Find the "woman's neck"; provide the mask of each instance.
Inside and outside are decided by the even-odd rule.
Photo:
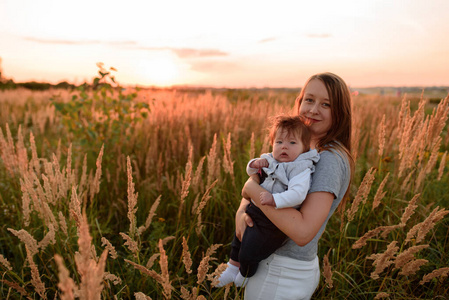
[[[315,149],[318,144],[319,140],[319,138],[312,138],[310,144],[310,149]]]

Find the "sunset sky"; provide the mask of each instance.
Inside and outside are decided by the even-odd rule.
[[[76,1],[54,0],[0,0],[0,53],[3,76],[18,82],[35,80],[56,83],[64,80],[78,84],[92,79],[97,71],[96,62],[117,68],[116,78],[123,85],[183,85],[225,87],[299,87],[312,74],[328,71],[341,75],[352,87],[391,86],[420,86],[449,85],[449,0],[367,1],[354,0],[324,1],[260,1],[231,0],[225,1],[200,0],[113,1],[80,0]]]

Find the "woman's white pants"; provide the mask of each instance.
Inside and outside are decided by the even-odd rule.
[[[260,261],[256,274],[249,279],[245,289],[245,300],[275,300],[286,299],[290,300],[297,299],[310,299],[319,283],[320,273],[318,257],[311,261],[303,261],[283,256],[272,254],[267,259]]]

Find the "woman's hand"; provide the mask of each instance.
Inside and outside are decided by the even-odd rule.
[[[236,223],[236,236],[241,242],[244,233],[247,227],[248,226],[252,227],[253,226],[253,222],[251,218],[246,213],[246,208],[250,201],[244,198],[242,198],[240,206],[236,213],[235,221]]]
[[[267,218],[278,228],[297,244],[303,246],[310,242],[317,233],[326,219],[330,210],[334,197],[333,193],[323,192],[316,192],[308,194],[299,211],[293,208],[276,209],[275,207],[267,205],[261,205],[260,194],[267,191],[262,187],[249,178],[243,188],[243,192],[249,197],[256,206],[260,208]]]

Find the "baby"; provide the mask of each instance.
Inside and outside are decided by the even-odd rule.
[[[311,181],[311,175],[314,170],[314,163],[318,162],[320,156],[316,150],[310,150],[310,143],[311,135],[308,128],[299,116],[282,116],[276,116],[270,130],[270,139],[273,151],[249,162],[247,166],[247,172],[249,176],[261,184],[267,191],[260,194],[261,204],[274,206],[278,209],[289,207],[298,208],[307,196]],[[246,209],[246,213],[252,218],[255,226],[246,229],[241,242],[234,236],[231,246],[231,253],[227,269],[221,274],[217,287],[222,287],[229,283],[234,282],[236,286],[245,286],[248,278],[255,274],[259,262],[269,256],[285,242],[286,235],[277,228],[263,213],[260,209],[250,202]]]

